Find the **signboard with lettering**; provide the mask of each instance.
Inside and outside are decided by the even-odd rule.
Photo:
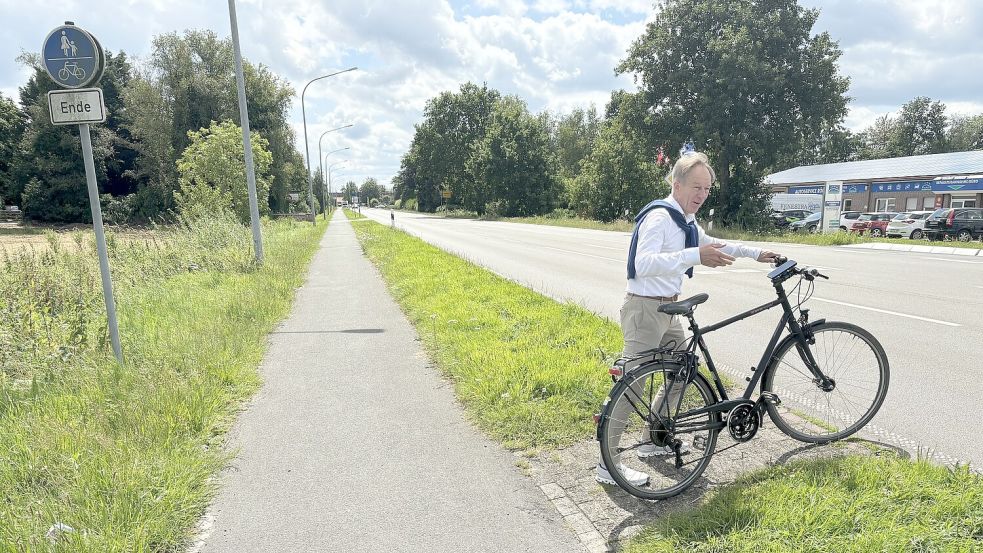
[[[106,120],[106,112],[101,89],[93,88],[92,89],[56,90],[48,92],[48,100],[50,111],[52,125],[64,125],[88,123],[100,123]]]

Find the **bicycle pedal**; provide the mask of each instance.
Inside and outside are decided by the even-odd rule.
[[[761,394],[758,400],[769,405],[774,406],[778,406],[782,403],[780,398],[775,394],[771,392],[761,392]]]

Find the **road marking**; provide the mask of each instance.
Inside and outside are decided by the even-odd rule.
[[[613,261],[620,263],[625,263],[627,259],[618,259],[607,257],[584,253],[582,252],[547,246],[537,246],[542,248],[547,249],[584,256],[596,258],[604,260]]]
[[[949,322],[923,317],[870,307],[832,300],[825,299],[821,298],[813,297],[812,300],[850,307],[887,314],[899,316],[952,327],[960,327],[960,324]]]
[[[934,260],[940,261],[961,263],[970,264],[979,264],[983,265],[983,262],[954,259],[939,258],[929,257],[920,257],[921,259]]]

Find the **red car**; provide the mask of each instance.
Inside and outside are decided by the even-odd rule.
[[[853,224],[849,231],[861,235],[868,231],[872,237],[881,237],[885,235],[887,226],[890,220],[896,216],[898,212],[875,212],[871,213],[863,213]]]

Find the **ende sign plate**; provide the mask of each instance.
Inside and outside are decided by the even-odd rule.
[[[102,90],[97,88],[91,89],[57,90],[48,92],[48,100],[52,125],[59,125],[95,123],[105,122],[106,112],[103,100]]]

